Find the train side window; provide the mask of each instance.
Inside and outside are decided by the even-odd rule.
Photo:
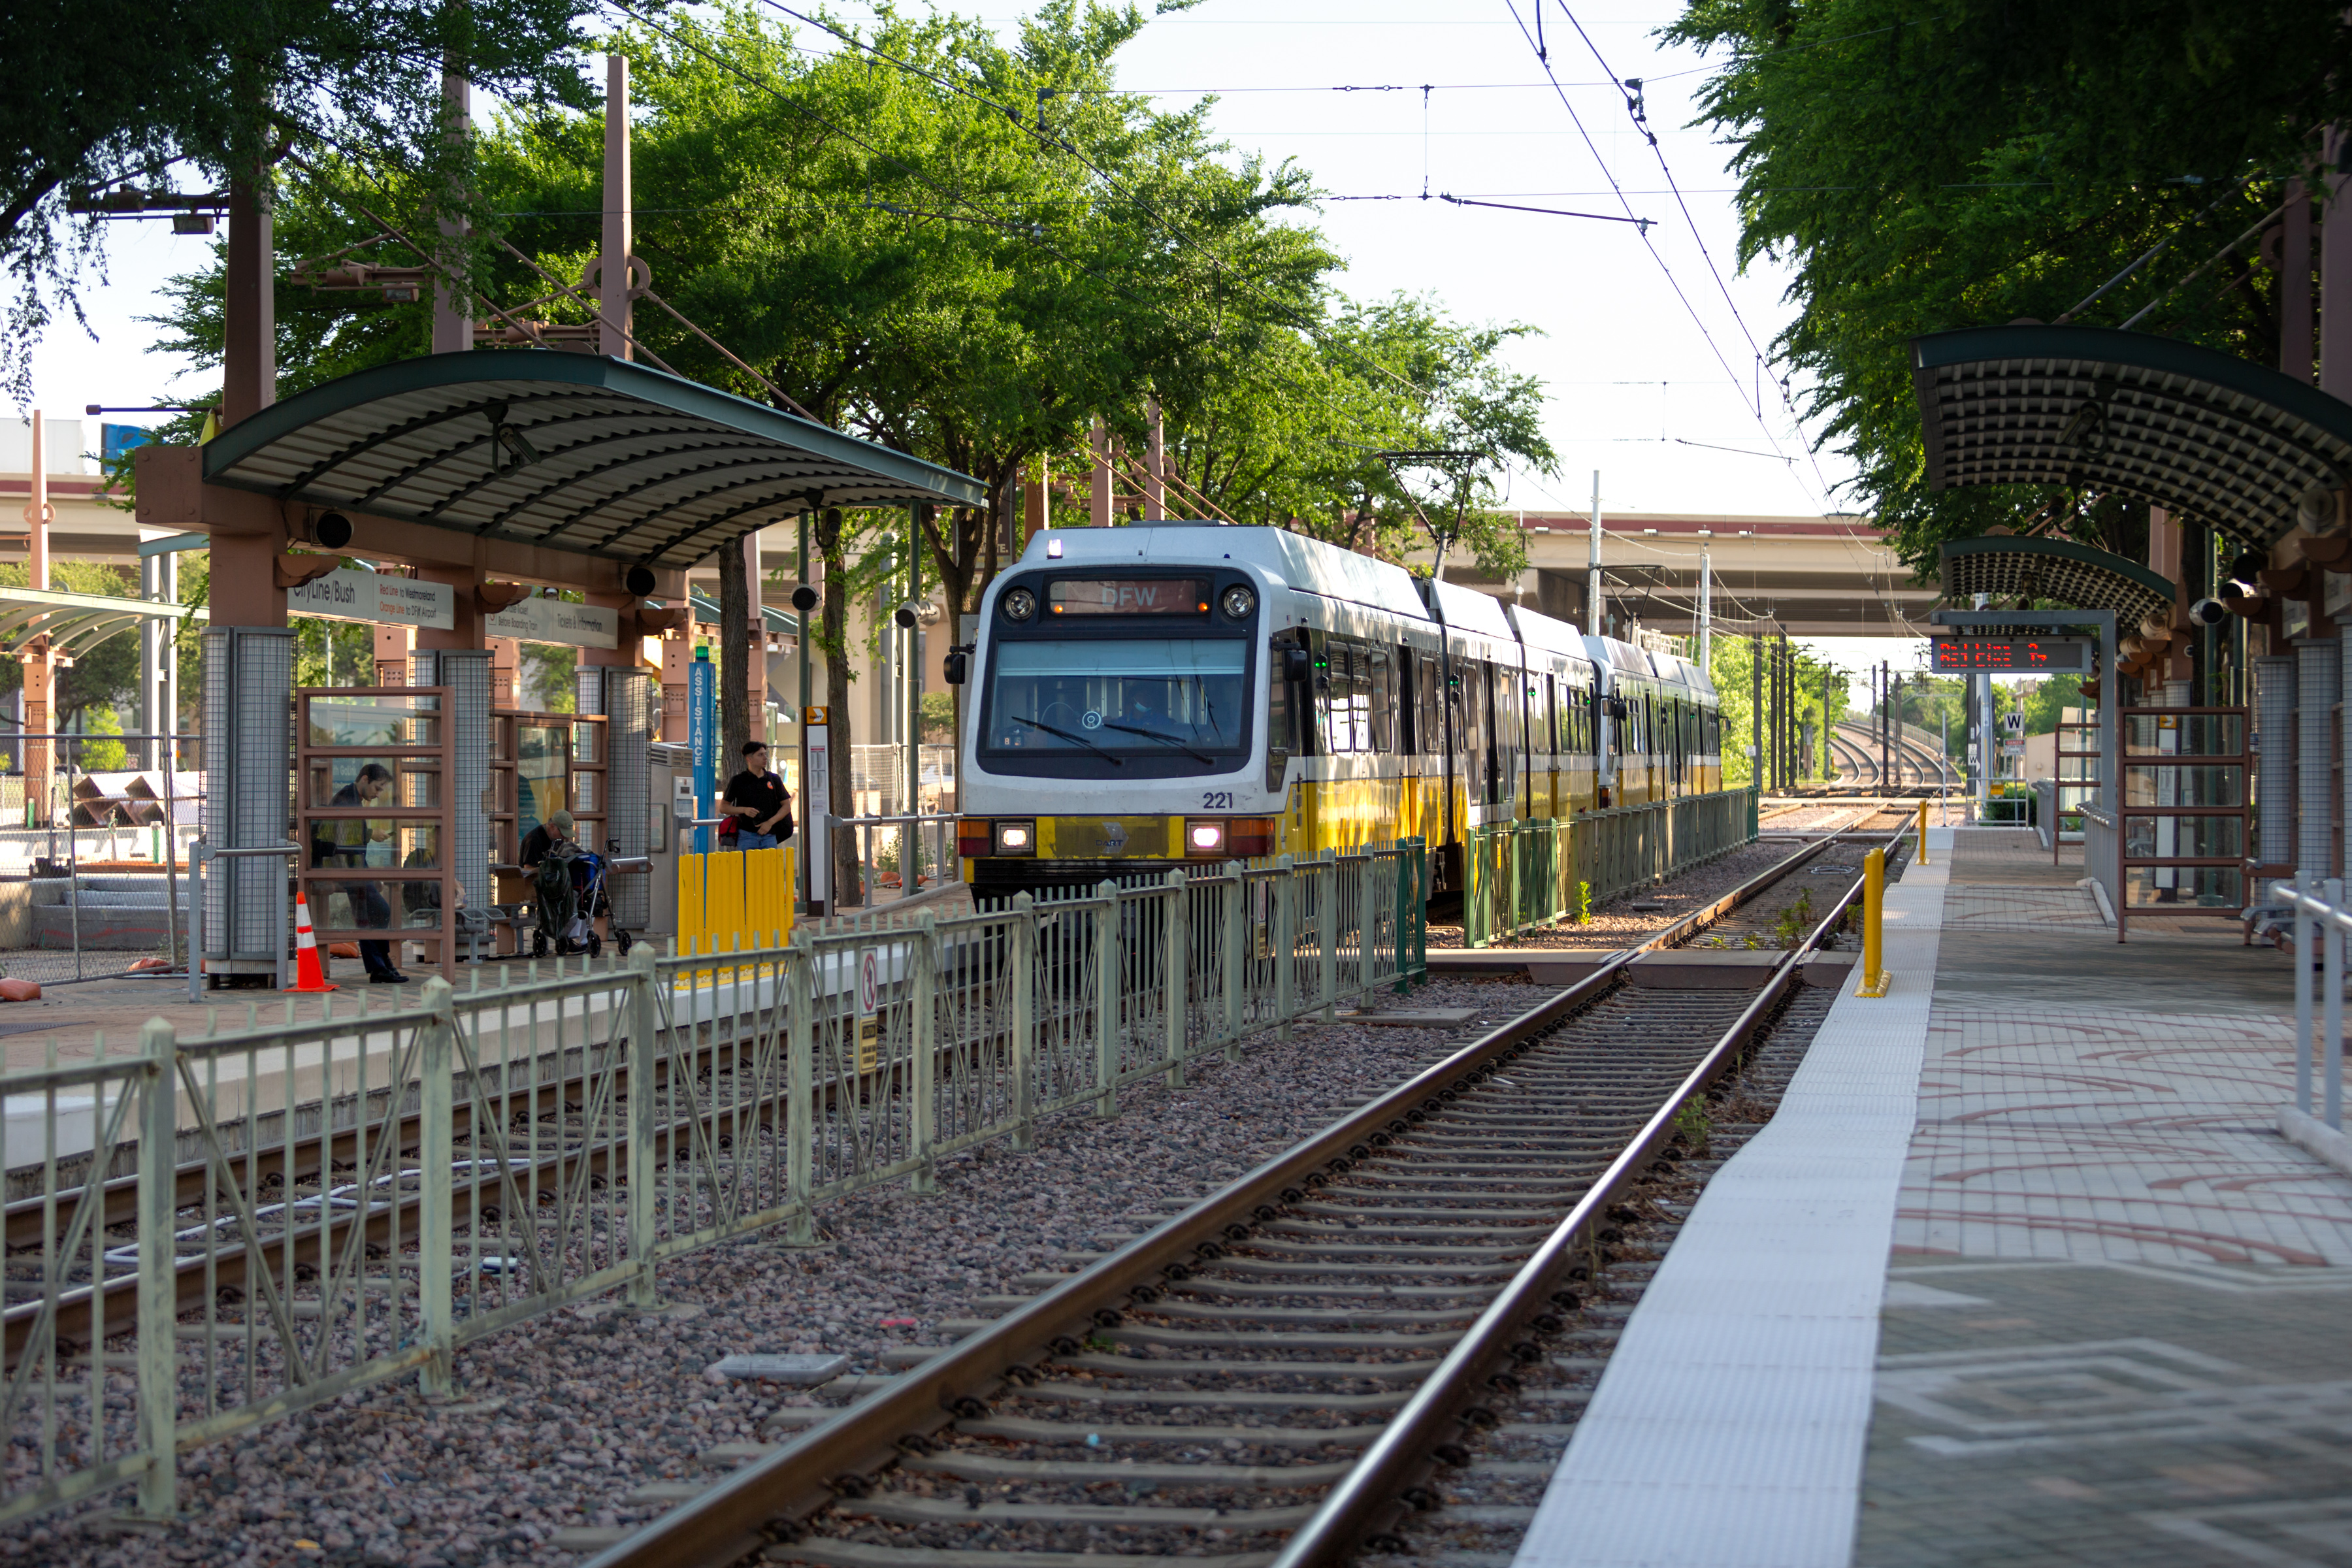
[[[1338,755],[1349,750],[1345,742],[1344,651],[1335,640],[1313,633],[1311,645],[1314,725],[1318,752]]]
[[[1416,655],[1415,669],[1416,746],[1423,754],[1439,755],[1444,752],[1442,686],[1444,669],[1440,659],[1427,653]]]
[[[1423,656],[1408,646],[1399,645],[1395,652],[1398,751],[1412,754],[1422,749],[1421,740],[1423,731],[1417,700]]]
[[[1391,753],[1399,749],[1396,742],[1395,658],[1389,651],[1382,649],[1370,652],[1370,748],[1378,752]]]

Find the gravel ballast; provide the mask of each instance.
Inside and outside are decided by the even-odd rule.
[[[1109,1233],[1137,1232],[1295,1143],[1347,1109],[1557,994],[1556,988],[1465,977],[1433,981],[1405,1000],[1381,993],[1376,1006],[1476,1008],[1473,1022],[1454,1030],[1301,1024],[1289,1043],[1264,1036],[1237,1064],[1199,1062],[1182,1089],[1150,1083],[1126,1091],[1115,1120],[1069,1113],[1042,1122],[1034,1154],[994,1142],[943,1163],[936,1196],[918,1197],[896,1183],[822,1207],[817,1247],[785,1248],[779,1229],[673,1259],[659,1268],[660,1311],[627,1310],[616,1294],[497,1333],[457,1354],[454,1403],[428,1405],[410,1378],[181,1455],[181,1520],[165,1532],[114,1532],[96,1508],[0,1531],[0,1559],[47,1564],[131,1565],[167,1562],[247,1565],[317,1563],[425,1568],[576,1562],[559,1530],[625,1526],[665,1511],[665,1502],[623,1500],[646,1485],[713,1480],[705,1455],[725,1444],[751,1444],[795,1429],[792,1408],[839,1403],[841,1392],[730,1377],[716,1363],[743,1353],[843,1354],[855,1376],[886,1373],[885,1352],[950,1342],[940,1323],[991,1314],[981,1298],[1023,1290],[1015,1281]]]

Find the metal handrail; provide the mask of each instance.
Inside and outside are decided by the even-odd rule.
[[[2296,1108],[2306,1115],[2312,1115],[2314,1007],[2310,938],[2315,922],[2323,929],[2322,963],[2324,1049],[2321,1120],[2340,1133],[2343,1126],[2343,987],[2346,934],[2352,930],[2352,910],[2344,907],[2344,879],[2328,879],[2317,883],[2307,871],[2292,881],[2275,881],[2272,886],[2272,900],[2294,910],[2296,1030]]]

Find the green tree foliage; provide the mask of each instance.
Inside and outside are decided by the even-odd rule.
[[[1467,501],[1465,548],[1490,570],[1516,570],[1521,542],[1496,509],[1501,462],[1548,470],[1538,385],[1501,363],[1522,327],[1467,328],[1423,300],[1352,306],[1332,290],[1339,259],[1297,215],[1314,201],[1304,173],[1232,155],[1206,132],[1205,104],[1171,113],[1116,87],[1113,57],[1146,24],[1139,9],[1051,0],[1008,42],[968,18],[884,15],[856,47],[811,51],[763,9],[658,14],[611,41],[631,58],[638,241],[655,290],[743,362],[740,366],[649,301],[635,315],[645,351],[682,373],[764,402],[787,399],[831,424],[981,478],[999,509],[941,509],[919,521],[926,577],[952,609],[971,610],[1014,542],[1000,523],[1016,483],[1042,459],[1084,491],[1086,433],[1098,415],[1137,452],[1147,397],[1161,404],[1176,476],[1171,509],[1194,514],[1196,492],[1242,521],[1282,523],[1397,556],[1419,526],[1412,502],[1369,454],[1379,447],[1451,446],[1495,452],[1465,495],[1432,498],[1431,513]],[[597,249],[602,203],[602,115],[530,104],[479,126],[467,180],[487,227],[470,273],[488,300],[517,308],[581,277]],[[384,263],[417,263],[376,221],[413,237],[431,230],[439,188],[429,168],[310,145],[282,170],[278,242],[287,258],[332,258],[355,246]],[[430,305],[371,303],[283,283],[278,293],[278,350],[285,391],[425,351]],[[176,282],[162,345],[216,366],[222,340],[218,263]],[[907,527],[904,513],[849,514],[827,559],[852,563]],[[559,324],[590,321],[586,301],[559,297],[530,313]]]
[[[1171,439],[1171,467],[1184,482],[1180,495],[1205,497],[1236,521],[1282,526],[1394,562],[1444,535],[1453,562],[1467,556],[1487,578],[1506,578],[1525,568],[1525,537],[1500,508],[1510,466],[1547,475],[1556,472],[1558,455],[1541,431],[1542,389],[1536,378],[1508,369],[1503,351],[1536,330],[1523,325],[1471,327],[1453,321],[1433,300],[1401,294],[1368,304],[1339,302],[1330,327],[1315,341],[1297,333],[1277,334],[1262,357],[1234,362],[1220,390],[1191,411]],[[1476,461],[1440,464],[1391,464],[1379,451],[1469,451],[1485,455]]]
[[[1717,691],[1722,713],[1722,756],[1727,788],[1746,785],[1756,777],[1755,760],[1749,752],[1755,738],[1755,706],[1751,696],[1755,665],[1754,643],[1749,637],[1718,634],[1712,640],[1707,671]],[[1814,728],[1814,777],[1819,777],[1825,683],[1831,723],[1849,718],[1847,685],[1842,675],[1829,674],[1830,664],[1792,643],[1796,674],[1790,702],[1791,721],[1801,726],[1810,723]],[[1770,656],[1768,650],[1766,698],[1769,703]]]
[[[211,190],[280,154],[291,141],[362,148],[429,173],[435,188],[446,190],[456,154],[443,135],[441,86],[445,59],[461,59],[473,81],[509,100],[586,100],[573,61],[581,0],[89,0],[68,5],[33,2],[0,8],[0,58],[8,61],[9,90],[0,96],[0,264],[10,297],[0,321],[0,375],[21,401],[29,397],[29,348],[59,307],[79,321],[78,282],[101,258],[101,225],[68,216],[70,194],[115,186],[168,186],[174,164],[194,165],[180,189]]]
[[[1931,572],[1941,541],[2028,523],[2136,556],[2145,550],[2145,510],[2081,489],[1927,490],[1920,427],[1905,343],[1916,333],[2063,315],[2152,248],[2158,254],[2074,319],[2084,325],[2118,326],[2147,310],[2137,327],[2277,363],[2277,278],[2240,238],[2296,195],[2318,153],[2316,127],[2352,116],[2352,39],[2341,5],[2303,0],[1957,0],[1927,11],[1895,0],[1695,0],[1668,36],[1728,58],[1704,93],[1701,121],[1729,138],[1741,183],[1742,260],[1766,256],[1793,269],[1797,318],[1775,342],[1781,365],[1808,377],[1822,437],[1855,458],[1860,499],[1915,570]]]

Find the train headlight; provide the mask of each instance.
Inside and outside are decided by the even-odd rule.
[[[994,827],[994,839],[997,854],[1008,856],[1034,855],[1035,851],[1035,837],[1034,823],[1026,821],[998,821]]]
[[[1255,605],[1255,593],[1249,588],[1240,584],[1227,589],[1222,597],[1222,606],[1228,618],[1238,621],[1246,619],[1254,611]]]
[[[1224,852],[1227,837],[1225,824],[1216,821],[1192,821],[1187,824],[1186,834],[1187,854],[1194,856],[1218,856]]]
[[[1003,612],[1008,619],[1018,622],[1026,621],[1034,616],[1036,606],[1036,597],[1030,589],[1017,587],[1006,592],[1002,602]]]

